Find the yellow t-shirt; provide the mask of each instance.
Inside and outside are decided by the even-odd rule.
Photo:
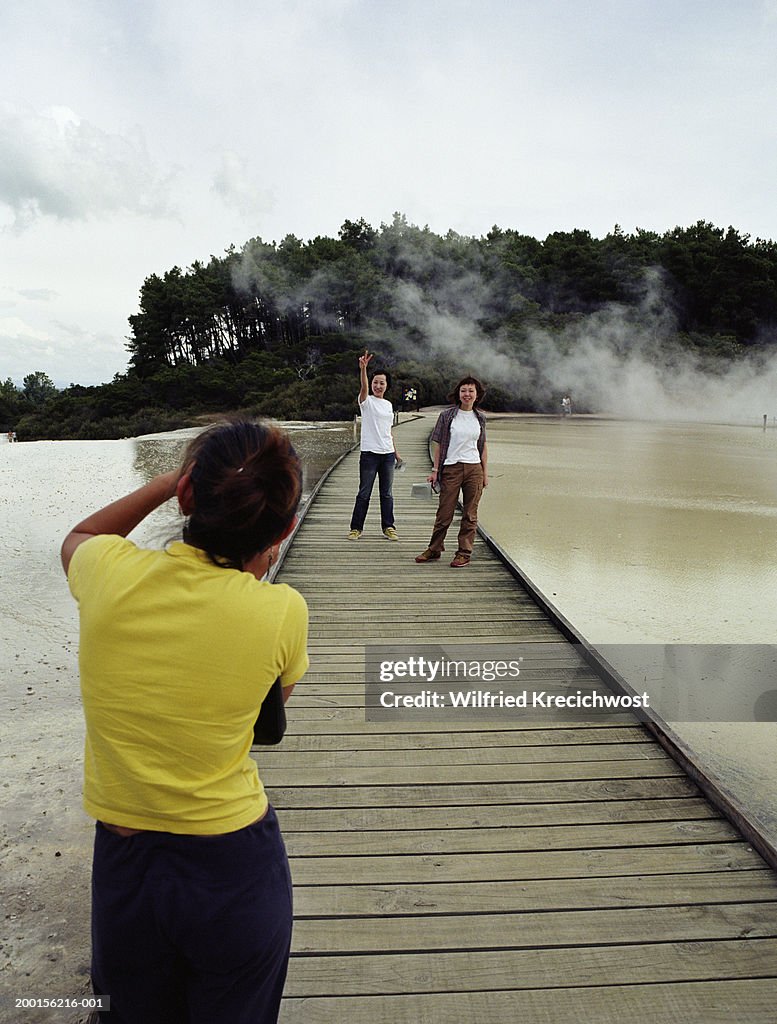
[[[213,565],[202,551],[178,541],[163,551],[141,549],[125,538],[105,534],[81,543],[73,555],[68,574],[70,588],[79,605],[81,688],[86,724],[84,807],[96,819],[123,826],[184,834],[216,834],[237,830],[256,820],[267,808],[267,798],[250,753],[254,723],[264,696],[279,675],[284,686],[296,683],[307,669],[307,607],[302,596],[290,587],[257,581],[251,574]]]

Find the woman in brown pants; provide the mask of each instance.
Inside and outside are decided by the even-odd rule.
[[[485,394],[484,386],[474,377],[466,376],[456,385],[448,399],[455,405],[440,414],[431,436],[433,451],[433,469],[428,479],[434,488],[439,484],[440,497],[437,513],[429,545],[414,561],[421,563],[438,560],[443,550],[446,533],[452,521],[460,490],[463,507],[456,554],[450,564],[454,568],[467,566],[470,560],[477,524],[477,510],[483,488],[487,486],[487,455],[485,418],[477,407]]]

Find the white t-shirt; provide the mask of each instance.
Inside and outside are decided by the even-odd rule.
[[[381,454],[388,454],[394,452],[394,445],[391,434],[393,423],[393,406],[389,401],[377,398],[373,395],[368,395],[364,402],[360,403],[361,417],[361,433],[360,450]]]
[[[477,444],[480,437],[481,429],[480,422],[474,411],[464,411],[459,409],[451,421],[449,445],[444,465],[452,465],[458,463],[476,464],[481,462],[480,455]]]

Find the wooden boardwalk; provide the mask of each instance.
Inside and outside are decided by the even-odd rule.
[[[388,723],[365,722],[364,644],[486,642],[497,658],[501,644],[536,643],[549,689],[568,685],[573,649],[479,537],[471,567],[453,571],[445,561],[417,566],[412,558],[427,545],[435,505],[410,497],[411,485],[427,476],[429,419],[403,425],[396,436],[408,470],[396,475],[394,489],[399,544],[381,538],[376,487],[363,537],[356,543],[346,539],[358,474],[358,453],[347,456],[332,472],[310,507],[277,577],[303,592],[311,613],[311,668],[288,705],[289,730],[281,747],[254,752],[286,838],[295,886],[295,930],[282,1024],[623,1024],[712,1024],[737,1019],[749,1024],[777,1022],[777,876],[635,719],[625,716],[539,723],[506,716],[484,722],[404,719]],[[574,688],[604,689],[592,673],[574,671]],[[448,537],[455,551],[455,522]]]

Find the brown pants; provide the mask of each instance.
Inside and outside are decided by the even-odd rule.
[[[429,547],[431,551],[442,552],[447,531],[453,519],[460,489],[462,493],[463,508],[458,538],[458,553],[470,557],[476,533],[478,504],[483,490],[483,470],[481,464],[456,463],[444,466],[440,476],[440,491],[438,508]]]

